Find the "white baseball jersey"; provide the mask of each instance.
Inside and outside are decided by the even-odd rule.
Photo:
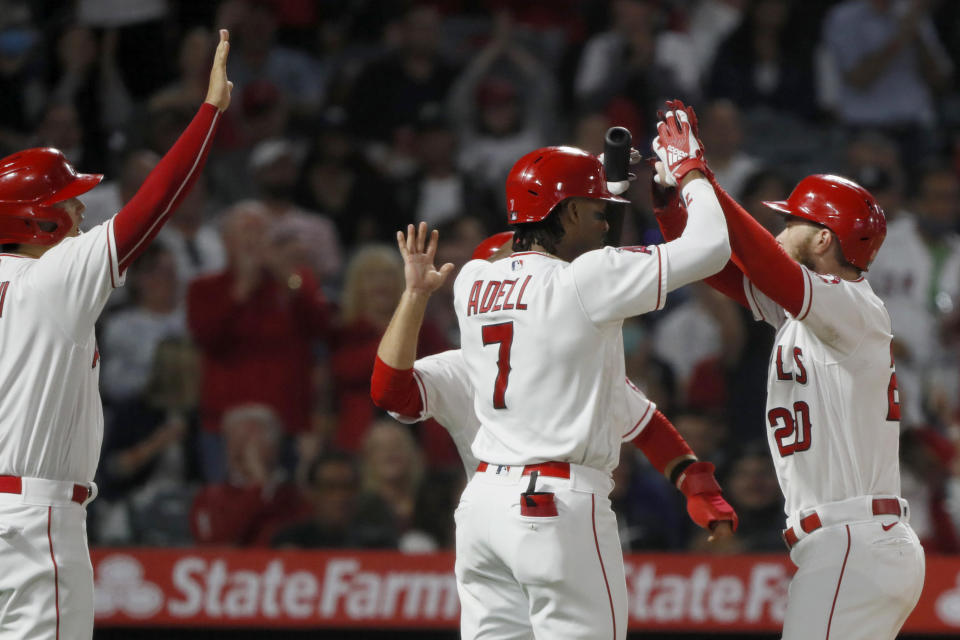
[[[494,263],[476,259],[464,265],[454,284],[454,304],[460,327],[463,356],[474,392],[474,410],[481,425],[471,447],[477,459],[500,465],[520,465],[554,460],[569,462],[609,472],[617,466],[627,409],[622,328],[622,319],[664,307],[666,296],[666,255],[657,247],[604,248],[583,254],[570,263],[540,252],[521,252]]]
[[[937,356],[938,346],[936,327],[937,318],[931,303],[931,285],[935,290],[934,296],[945,297],[945,302],[960,307],[960,240],[954,236],[947,237],[948,252],[939,273],[935,273],[933,256],[920,235],[915,218],[910,215],[902,214],[888,226],[888,232],[883,247],[870,267],[867,278],[876,293],[884,302],[890,314],[897,339],[907,345],[913,359],[921,366],[926,366]]]
[[[37,259],[9,254],[0,254],[0,342],[3,346],[0,371],[0,474],[89,483],[94,478],[103,434],[103,416],[98,384],[100,365],[93,327],[112,289],[122,284],[124,277],[119,271],[112,219],[75,238],[67,238]]]
[[[788,514],[827,503],[863,495],[900,495],[898,456],[899,432],[899,403],[890,345],[892,337],[890,320],[884,305],[863,278],[851,282],[803,268],[804,294],[802,310],[794,318],[744,278],[745,293],[756,319],[766,321],[778,329],[768,374],[767,397],[767,430],[768,440]]]
[[[391,416],[403,423],[412,423],[433,418],[450,433],[465,467],[468,479],[474,474],[479,461],[472,454],[471,445],[481,425],[474,411],[474,390],[470,382],[461,350],[450,350],[417,360],[412,373],[418,385],[423,409],[418,416],[410,417],[391,412]],[[637,437],[644,429],[656,411],[656,405],[645,396],[629,379],[625,379],[627,408],[625,414],[627,420],[622,426],[622,442],[627,442]]]

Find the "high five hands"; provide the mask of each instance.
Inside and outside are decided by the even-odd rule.
[[[226,67],[229,50],[229,32],[225,29],[219,29],[219,41],[214,58],[205,102],[212,104],[221,112],[226,110],[230,104],[231,92],[234,84],[227,79]]]
[[[434,261],[438,243],[439,232],[435,229],[428,234],[426,222],[421,222],[416,229],[412,224],[408,225],[406,236],[402,231],[397,231],[397,243],[404,261],[406,288],[411,293],[431,294],[443,284],[454,268],[453,263],[446,263],[437,270],[434,265]]]

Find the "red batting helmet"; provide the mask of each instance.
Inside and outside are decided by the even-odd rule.
[[[536,222],[545,219],[552,209],[565,199],[575,197],[599,199],[613,202],[628,203],[626,199],[614,195],[608,191],[603,166],[599,159],[583,150],[572,147],[545,147],[526,154],[515,163],[508,176],[506,186],[508,221],[512,224]]]
[[[861,270],[867,270],[885,239],[886,231],[885,215],[873,196],[865,189],[851,180],[836,175],[818,174],[809,176],[800,181],[786,201],[764,202],[769,208],[823,225],[835,233],[839,240],[842,252],[847,261]]]
[[[99,174],[78,174],[60,151],[52,148],[34,148],[18,152],[0,160],[0,243],[23,243],[45,245],[57,244],[70,230],[73,225],[69,215],[65,210],[54,205],[90,190],[102,180],[103,176]],[[53,228],[43,228],[42,222],[55,224]]]
[[[478,244],[473,253],[470,259],[488,259],[509,242],[511,242],[514,235],[514,231],[504,231],[493,235]]]

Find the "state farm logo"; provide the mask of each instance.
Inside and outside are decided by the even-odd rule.
[[[944,622],[952,626],[960,626],[960,575],[957,575],[957,588],[942,593],[936,602],[935,606],[938,617]]]
[[[163,606],[164,598],[163,591],[156,585],[145,580],[143,568],[138,559],[125,555],[113,555],[100,562],[97,569],[97,578],[95,586],[95,606],[96,614],[106,616],[121,613],[137,618],[147,618],[159,612]]]

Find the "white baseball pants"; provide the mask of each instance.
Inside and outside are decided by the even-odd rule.
[[[623,560],[616,519],[607,497],[613,487],[609,473],[571,464],[570,479],[540,476],[536,483],[536,492],[553,492],[557,510],[556,516],[526,516],[521,514],[521,494],[527,490],[531,476],[521,476],[523,468],[489,466],[486,471],[476,473],[465,489],[455,514],[456,526],[456,576],[461,605],[461,633],[463,640],[598,639],[622,640],[626,637],[627,597]]]
[[[0,493],[0,640],[88,640],[92,637],[94,617],[94,584],[86,531],[86,503],[95,496],[95,492],[83,505],[70,499],[74,483],[24,479],[22,494]]]
[[[924,552],[916,535],[906,520],[899,521],[895,515],[824,527],[799,541],[791,551],[791,559],[799,569],[790,583],[782,640],[893,640],[920,598],[925,572]]]

